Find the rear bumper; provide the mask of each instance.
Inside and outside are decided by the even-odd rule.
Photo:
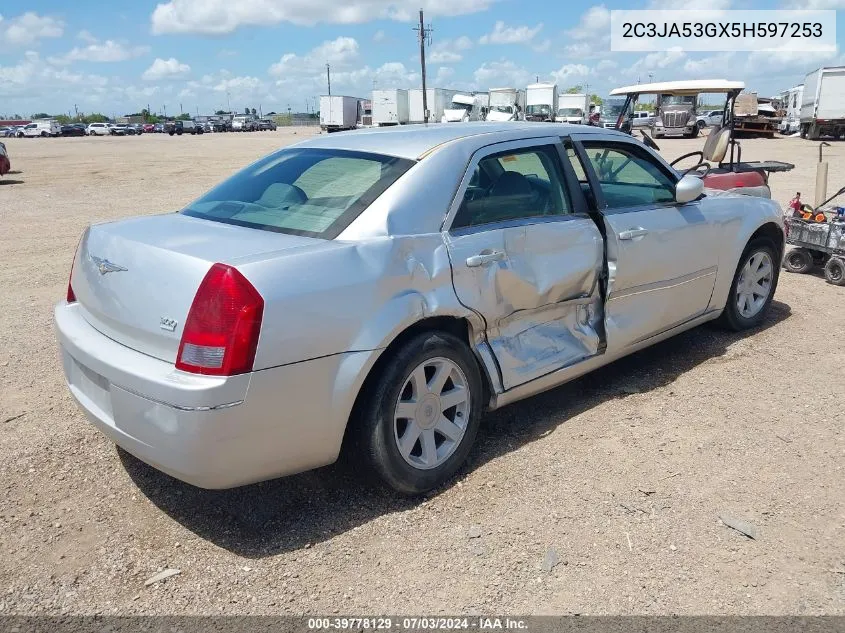
[[[228,488],[298,472],[332,463],[338,456],[345,429],[360,383],[356,378],[367,370],[377,354],[371,351],[343,354],[227,378],[198,376],[175,370],[172,364],[141,354],[102,335],[84,320],[77,305],[61,302],[54,311],[55,325],[60,344],[63,367],[68,388],[88,420],[115,443],[148,464],[176,478],[201,488]]]

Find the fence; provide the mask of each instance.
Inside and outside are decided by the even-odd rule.
[[[290,114],[292,115],[277,115],[272,118],[278,127],[287,126],[319,126],[319,118],[306,115]]]

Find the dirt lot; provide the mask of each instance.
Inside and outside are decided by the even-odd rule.
[[[268,133],[167,137],[6,140],[15,172],[0,183],[0,306],[0,613],[198,613],[409,613],[510,612],[524,614],[845,614],[845,444],[842,385],[845,290],[826,284],[820,276],[782,275],[771,318],[762,329],[741,337],[702,327],[556,390],[488,415],[469,465],[450,486],[424,500],[410,501],[364,487],[342,466],[232,491],[205,492],[168,478],[120,452],[84,420],[64,388],[51,321],[53,304],[64,295],[71,256],[87,222],[174,210],[233,171],[269,151],[314,132],[301,130]],[[786,159],[799,167],[773,177],[774,196],[783,203],[798,189],[811,201],[818,144],[791,138],[743,141],[745,159]],[[827,148],[832,189],[845,183],[845,143]],[[753,541],[718,522],[721,513],[755,524],[760,534]],[[661,140],[663,151],[670,158],[700,147],[701,141]],[[180,568],[182,574],[145,589],[144,581],[163,568]],[[541,568],[549,548],[560,561],[550,572]]]

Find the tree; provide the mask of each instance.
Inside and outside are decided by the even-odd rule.
[[[251,113],[254,117],[257,114],[257,110],[254,108],[251,109]]]
[[[244,109],[246,110],[244,111],[245,115],[249,115],[250,114],[250,110],[248,107]]]
[[[53,118],[61,125],[66,125],[70,123],[71,121],[71,117],[67,115],[63,114],[62,114],[54,116]]]
[[[142,117],[145,122],[149,119],[150,115],[150,114],[149,110],[145,108],[146,109],[142,109],[141,114]]]
[[[49,114],[43,112],[39,112],[32,115],[32,119],[46,119],[51,118]]]
[[[593,94],[595,95],[591,95],[591,104],[595,105],[599,105],[599,106],[603,104],[603,99],[597,95]]]
[[[583,92],[583,86],[581,85],[577,85],[567,89],[564,94],[579,94]]]
[[[181,120],[186,121],[184,120],[189,120],[191,117],[189,113],[183,113],[176,117],[176,120]]]
[[[82,117],[82,122],[86,123],[101,122],[107,122],[109,118],[104,115],[99,113],[91,113]]]
[[[215,110],[215,115],[223,115],[228,114],[228,113],[222,110],[217,110],[216,112]]]

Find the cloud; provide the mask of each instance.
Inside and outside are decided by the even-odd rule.
[[[119,62],[138,57],[150,52],[150,48],[146,46],[129,47],[122,43],[111,40],[107,40],[101,43],[95,40],[86,47],[82,48],[76,47],[61,57],[54,57],[50,58],[51,63],[60,64],[69,64],[77,61],[96,62]],[[84,32],[89,39],[85,40],[90,42],[90,35]]]
[[[67,69],[54,67],[40,57],[36,51],[26,51],[23,59],[13,66],[0,66],[0,94],[4,95],[5,100],[26,98],[42,100],[58,93],[66,93],[70,91],[74,94],[78,94],[83,101],[103,92],[109,82],[107,78],[97,75],[71,72]]]
[[[559,84],[565,84],[574,78],[585,77],[590,74],[590,68],[582,64],[566,64],[559,69],[551,73],[554,80]]]
[[[845,0],[791,0],[784,3],[783,8],[788,9],[822,10],[825,9],[845,9]]]
[[[609,37],[610,25],[610,12],[604,4],[591,7],[582,15],[577,26],[565,32],[568,37],[577,40],[588,40],[603,36]]]
[[[438,87],[442,87],[449,83],[451,79],[455,74],[454,68],[445,66],[442,66],[438,68],[435,79],[435,83]]]
[[[372,40],[375,42],[380,42],[386,39],[386,35],[384,31],[385,30],[380,29],[373,35]]]
[[[541,53],[548,52],[551,48],[552,42],[550,39],[544,39],[541,43],[530,46],[534,52]]]
[[[423,0],[412,9],[401,6],[394,0],[349,0],[345,3],[323,0],[170,0],[156,6],[151,17],[152,34],[181,33],[225,34],[244,26],[265,26],[286,22],[298,25],[314,25],[319,23],[352,24],[364,23],[382,19],[409,21],[416,18],[416,7],[424,8],[428,17],[452,16],[470,14],[488,9],[495,0]]]
[[[429,52],[429,60],[433,63],[454,63],[462,60],[463,56],[460,51],[464,51],[472,48],[472,40],[466,36],[462,36],[454,40],[446,40],[435,43],[431,48]]]
[[[99,40],[95,37],[87,30],[82,30],[77,34],[77,38],[87,43],[92,44],[97,43]]]
[[[678,4],[673,0],[651,0],[646,8],[647,10],[678,10],[679,8]],[[729,9],[733,3],[732,0],[710,0],[705,7],[694,7],[698,10],[705,9],[709,11],[716,11]]]
[[[28,12],[14,18],[7,20],[0,14],[0,47],[17,48],[33,45],[40,39],[62,37],[64,30],[64,24],[59,20],[49,16],[41,16],[33,12]]]
[[[543,24],[541,23],[532,28],[527,26],[507,27],[503,21],[497,21],[492,32],[483,36],[479,39],[479,43],[483,45],[488,44],[509,44],[526,43],[531,42],[536,35],[542,30]]]
[[[339,37],[334,40],[326,41],[306,54],[301,56],[294,53],[286,53],[274,64],[269,69],[269,73],[274,76],[293,75],[305,75],[324,71],[326,62],[330,64],[334,70],[342,70],[353,66],[359,55],[359,46],[357,41],[350,37]]]
[[[492,87],[515,87],[522,88],[533,82],[536,77],[531,72],[509,60],[499,60],[501,61],[486,62],[473,72],[473,76],[475,83],[475,87],[486,89]]]
[[[191,71],[190,66],[180,62],[176,59],[171,57],[167,60],[156,58],[152,65],[142,74],[142,79],[149,81],[154,81],[166,79],[178,79],[183,77]]]

